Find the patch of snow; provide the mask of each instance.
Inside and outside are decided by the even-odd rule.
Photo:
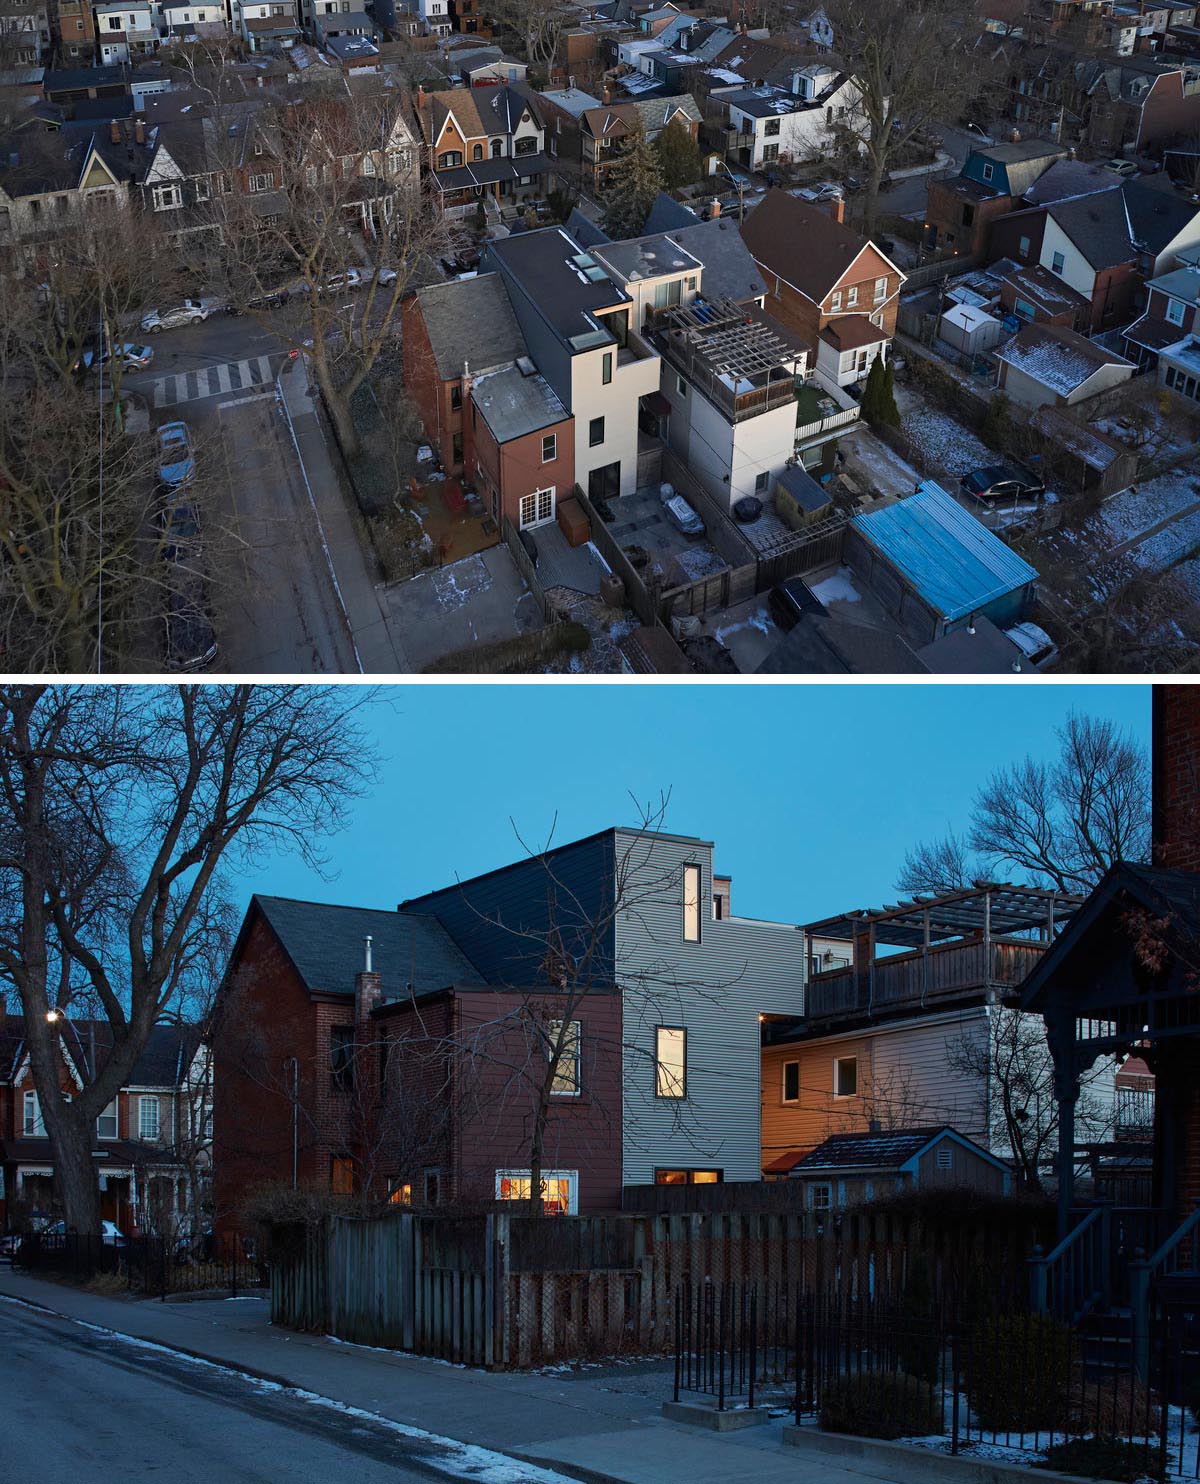
[[[818,599],[826,605],[838,601],[850,603],[861,602],[861,594],[853,585],[849,578],[838,572],[811,586],[811,590]]]
[[[729,647],[727,637],[728,636],[747,629],[756,629],[766,637],[770,637],[774,627],[765,608],[760,608],[743,620],[736,623],[716,628],[713,635],[724,647]]]

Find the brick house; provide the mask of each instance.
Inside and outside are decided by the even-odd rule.
[[[126,1084],[96,1121],[95,1148],[103,1219],[113,1221],[126,1235],[179,1233],[205,1227],[209,1219],[211,1078],[208,1049],[197,1026],[164,1025],[155,1027]],[[56,1209],[53,1188],[54,1154],[46,1132],[25,1040],[22,1016],[9,1015],[0,1019],[0,1229],[13,1229],[39,1216],[52,1218]],[[112,1041],[107,1021],[65,1020],[60,1038],[59,1086],[64,1096],[71,1096],[95,1066],[102,1066]]]
[[[1066,156],[1066,148],[1047,140],[1033,139],[971,150],[957,176],[929,179],[924,229],[928,249],[953,248],[956,253],[975,256],[985,253],[992,222],[1013,209],[1033,183],[1056,161]]]
[[[90,0],[59,0],[57,8],[60,52],[63,65],[77,65],[91,61],[95,52],[95,28]]]
[[[536,997],[486,982],[432,913],[377,911],[255,896],[245,918],[227,974],[228,1009],[214,1042],[218,1222],[233,1227],[248,1190],[264,1182],[300,1183],[407,1205],[475,1205],[529,1194],[519,1186],[528,1136],[529,1097],[505,1069],[526,1054],[525,1023],[539,1008],[554,1013],[554,989]],[[608,1115],[620,1098],[621,1000],[602,988],[577,1005],[573,1086],[558,1089],[547,1126],[545,1169],[568,1210],[610,1209],[618,1202],[621,1129]],[[550,1172],[570,1169],[572,1180]]]
[[[1147,299],[1144,313],[1124,331],[1124,353],[1144,370],[1157,365],[1161,355],[1200,331],[1200,250],[1185,250],[1177,267],[1146,282]]]
[[[428,176],[446,214],[459,217],[475,210],[480,203],[498,212],[501,203],[510,204],[547,193],[553,164],[545,154],[545,131],[539,111],[527,94],[508,84],[425,93],[424,89],[417,90],[417,116]]]
[[[844,225],[844,202],[834,201],[828,211],[773,188],[742,224],[741,233],[767,283],[766,310],[816,350],[816,372],[840,388],[863,380],[873,360],[886,352],[896,327],[899,293],[906,276],[872,243],[864,240]]]

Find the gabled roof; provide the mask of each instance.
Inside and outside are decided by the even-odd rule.
[[[822,302],[869,245],[899,274],[898,270],[873,243],[867,243],[845,225],[834,221],[826,209],[798,199],[783,189],[770,189],[761,203],[750,212],[741,226],[741,234],[756,261],[767,271],[781,278],[814,302]]]
[[[1112,189],[1054,202],[1047,206],[1047,212],[1095,270],[1135,260],[1141,251],[1158,255],[1196,216],[1196,208],[1175,194],[1149,184],[1136,177],[1116,184]]]
[[[1004,1163],[989,1152],[948,1125],[877,1132],[839,1134],[830,1136],[793,1166],[793,1173],[798,1175],[821,1174],[829,1171],[863,1169],[898,1169],[916,1158],[948,1136],[955,1142],[964,1145],[1001,1171],[1005,1169]]]
[[[526,342],[516,321],[501,274],[488,272],[471,279],[429,285],[417,290],[417,298],[441,378],[451,380],[462,377],[464,361],[479,374],[513,361],[526,353]]]
[[[535,124],[541,126],[540,116],[530,97],[507,84],[490,86],[456,89],[427,94],[420,115],[422,126],[427,142],[436,143],[448,118],[452,117],[461,133],[468,138],[512,133],[524,112],[528,112]]]
[[[995,352],[997,358],[1059,394],[1070,395],[1100,370],[1108,366],[1133,367],[1127,359],[1115,353],[1104,350],[1100,344],[1064,327],[1047,324],[1026,324],[1013,339]]]
[[[178,1087],[184,1079],[202,1039],[202,1030],[197,1024],[158,1024],[151,1029],[148,1039],[125,1084],[135,1087]],[[104,1066],[114,1043],[109,1021],[72,1018],[63,1027],[60,1038],[69,1060],[86,1067],[94,1045],[97,1065]],[[20,1014],[0,1017],[0,1082],[12,1080],[25,1055],[24,1018]]]
[[[432,917],[389,911],[322,904],[254,894],[249,912],[259,911],[274,932],[309,992],[353,996],[355,977],[364,967],[364,939],[373,937],[373,968],[381,975],[384,999],[401,997],[411,987],[417,993],[478,981],[478,974],[442,926]]]

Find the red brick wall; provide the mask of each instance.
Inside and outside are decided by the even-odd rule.
[[[459,381],[442,381],[417,297],[414,293],[401,303],[402,351],[405,387],[417,408],[429,443],[436,449],[445,469],[453,472],[453,433],[462,431],[462,412],[452,412],[450,406],[451,388]]]
[[[465,417],[466,465],[468,472],[474,471],[490,511],[492,488],[499,490],[500,512],[519,526],[520,497],[553,484],[560,502],[570,494],[575,481],[573,418],[567,418],[559,423],[498,446],[483,415]],[[551,434],[557,437],[556,459],[547,463],[541,461],[542,438]]]
[[[343,1021],[352,1021],[352,1005],[332,1007],[313,1002],[265,920],[255,919],[232,969],[229,998],[214,1037],[214,1201],[219,1229],[238,1229],[240,1207],[249,1189],[266,1181],[290,1181],[292,1170],[292,1108],[284,1062],[295,1054],[300,1064],[299,1172],[301,1181],[328,1181],[330,1140],[329,1119],[328,1028],[335,1007]],[[323,1044],[326,1061],[319,1061]]]
[[[531,1092],[528,1082],[517,1081],[501,1062],[518,1065],[523,1059],[523,1041],[517,1032],[498,1041],[488,1028],[522,1008],[527,998],[516,993],[458,993],[420,1011],[404,1006],[384,1010],[377,1019],[401,1042],[414,1037],[410,1054],[419,1059],[421,1029],[434,1037],[446,1034],[453,1025],[456,1044],[489,1046],[489,1056],[455,1064],[452,1124],[446,1143],[445,1198],[474,1206],[494,1201],[496,1170],[529,1167]],[[547,1127],[544,1168],[578,1170],[580,1212],[619,1209],[621,1181],[621,1004],[619,994],[592,994],[573,1015],[582,1026],[581,1095],[556,1099]],[[418,1202],[420,1170],[396,1171],[412,1181]],[[437,1095],[447,1097],[445,1077],[441,1077]]]
[[[1185,685],[1156,685],[1152,691],[1153,723],[1153,827],[1155,863],[1173,869],[1200,872],[1200,687]],[[1165,1056],[1155,1068],[1160,1095],[1173,1089],[1181,1102],[1180,1150],[1176,1168],[1177,1209],[1183,1213],[1200,1202],[1200,1086],[1196,1078],[1196,1042],[1186,1041],[1177,1046],[1177,1054]]]
[[[1170,73],[1156,79],[1142,107],[1140,129],[1137,139],[1139,151],[1169,143],[1176,138],[1193,134],[1200,126],[1200,91],[1194,90],[1185,95],[1181,73]]]
[[[1001,258],[1007,257],[1022,263],[1035,263],[1039,260],[1046,218],[1045,210],[1031,211],[1027,210],[1005,216],[992,224],[989,238],[988,255],[989,261],[997,261]],[[1029,238],[1030,246],[1028,252],[1022,253],[1020,249],[1021,238]]]

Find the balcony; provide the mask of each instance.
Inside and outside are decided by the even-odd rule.
[[[795,443],[798,448],[839,428],[857,421],[860,415],[859,405],[843,389],[822,379],[812,379],[796,386],[797,424],[795,431]]]
[[[690,385],[712,404],[733,424],[794,404],[798,355],[780,340],[778,334],[732,303],[696,299],[689,305],[649,310],[646,324],[662,356]]]
[[[809,975],[805,1014],[810,1023],[864,1020],[964,1001],[1011,998],[1081,903],[1081,899],[1037,888],[978,882],[963,891],[921,898],[887,909],[847,913],[806,927],[812,961],[819,966],[823,945],[843,944],[850,948],[851,965]],[[879,955],[880,945],[904,951]]]

